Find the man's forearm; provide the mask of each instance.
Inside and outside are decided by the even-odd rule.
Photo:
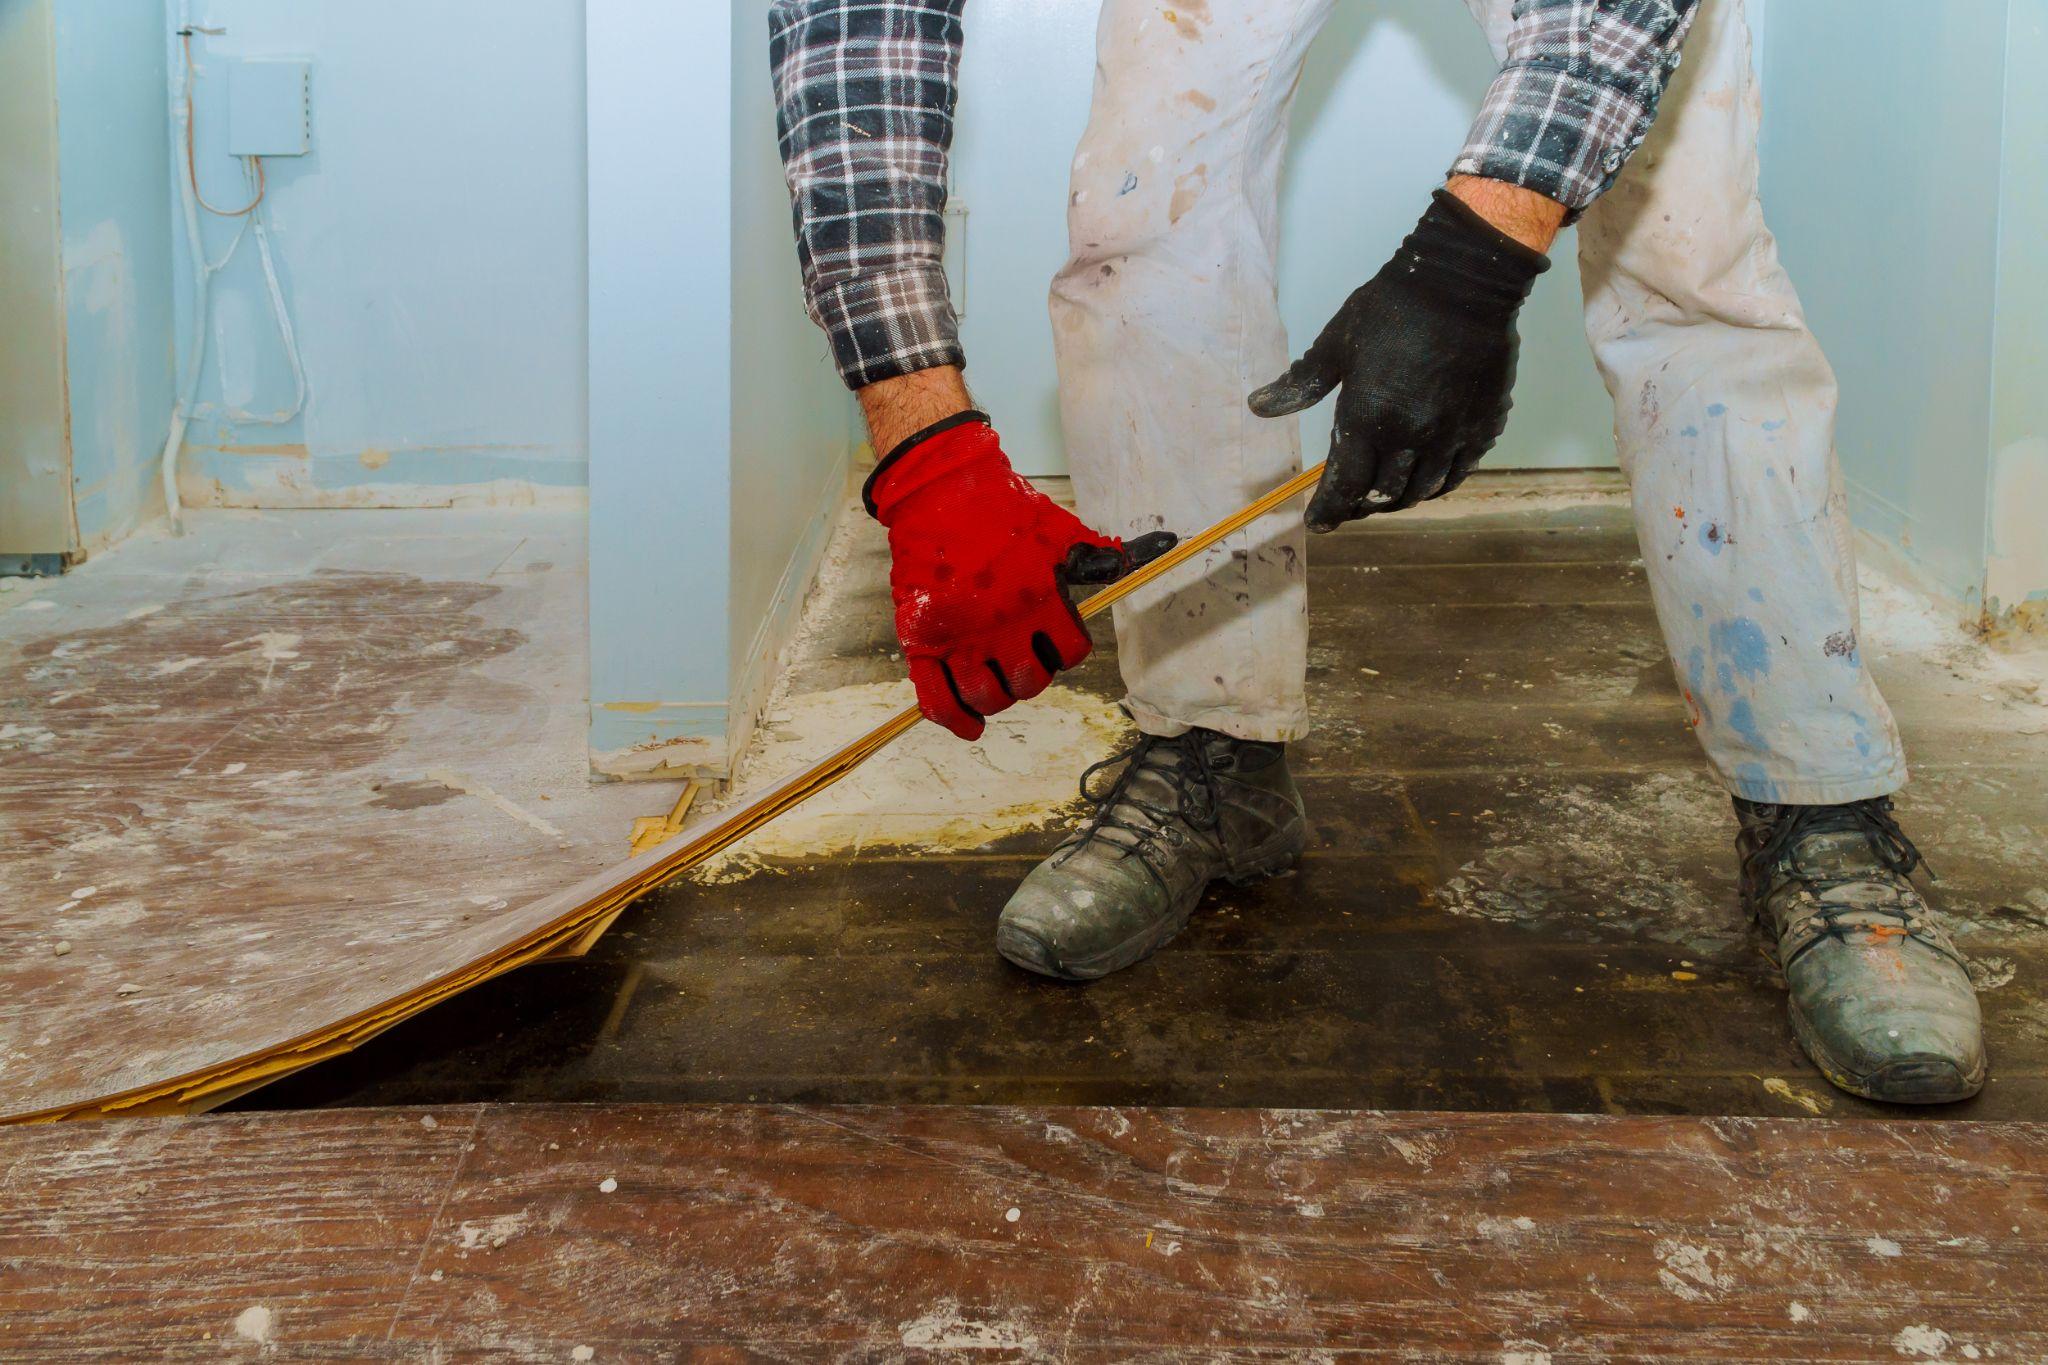
[[[1446,189],[1505,235],[1539,252],[1547,253],[1562,227],[1567,211],[1564,205],[1542,194],[1502,181],[1467,175],[1455,175],[1447,182]]]
[[[963,361],[942,264],[948,152],[952,135],[964,0],[775,0],[769,9],[772,69],[782,158],[792,199],[807,307],[831,340],[836,366],[849,389]]]
[[[876,453],[885,457],[910,436],[973,406],[960,367],[943,365],[868,384],[856,391]]]

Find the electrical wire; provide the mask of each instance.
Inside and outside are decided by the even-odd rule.
[[[180,33],[186,75],[184,83],[184,128],[186,168],[196,202],[207,211],[220,217],[238,217],[250,214],[262,203],[267,189],[267,177],[261,156],[248,157],[244,160],[253,165],[256,182],[254,196],[249,204],[240,209],[226,210],[214,206],[207,201],[197,179],[196,168],[196,118],[194,113],[193,90],[196,68],[192,54],[192,32],[188,24]]]
[[[221,260],[206,267],[209,277],[226,268],[244,239],[253,230],[272,313],[294,382],[294,400],[289,408],[270,413],[255,413],[229,404],[199,403],[192,409],[195,416],[223,417],[231,421],[274,426],[288,423],[304,411],[307,395],[307,381],[295,333],[272,251],[268,229],[266,199],[267,177],[261,155],[243,155],[242,159],[245,181],[253,194],[248,208],[234,213],[210,210],[222,217],[241,217],[242,225]],[[187,169],[195,201],[206,207],[200,194],[192,154],[194,119],[186,121]],[[188,77],[185,95],[188,114],[193,100],[191,76],[197,75],[190,58],[190,33],[209,30],[193,29],[181,34],[187,55]]]
[[[243,168],[253,193],[248,207],[225,212],[205,203],[197,187],[194,94],[197,73],[190,43],[193,32],[217,33],[223,30],[196,28],[191,22],[191,0],[179,0],[179,28],[184,59],[179,88],[171,104],[174,118],[181,126],[184,174],[178,178],[187,250],[193,277],[192,336],[185,370],[160,461],[160,482],[172,533],[182,534],[182,506],[177,483],[177,467],[190,421],[202,413],[222,415],[234,420],[273,425],[291,421],[304,411],[307,399],[307,380],[271,249],[263,210],[268,180],[260,157],[243,156]],[[294,379],[295,397],[291,409],[271,415],[259,415],[196,401],[207,353],[213,278],[228,266],[253,228],[271,305]],[[202,205],[217,216],[242,218],[241,226],[219,260],[208,260],[198,209]]]
[[[237,407],[208,404],[198,404],[197,414],[223,416],[232,421],[269,425],[283,425],[303,412],[307,395],[307,381],[294,329],[272,253],[265,214],[253,211],[244,221],[244,227],[217,266],[209,267],[214,273],[225,266],[243,237],[252,226],[263,273],[280,339],[294,378],[295,398],[290,408],[270,414],[252,413]]]

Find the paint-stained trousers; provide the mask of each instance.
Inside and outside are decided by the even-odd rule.
[[[1577,224],[1587,333],[1616,410],[1615,431],[1659,620],[1705,754],[1731,792],[1760,802],[1827,803],[1891,793],[1906,780],[1900,737],[1859,651],[1853,551],[1833,444],[1836,385],[1762,219],[1757,190],[1758,100],[1741,0],[1705,0],[1653,131],[1614,186]],[[1244,397],[1290,361],[1275,290],[1278,185],[1292,95],[1307,49],[1336,0],[1216,0],[1171,20],[1153,0],[1104,0],[1093,111],[1073,166],[1069,213],[1071,259],[1051,289],[1063,419],[1078,502],[1092,524],[1119,534],[1208,526],[1301,468],[1297,424],[1254,418]],[[1250,739],[1291,740],[1307,732],[1305,535],[1297,505],[1208,552],[1200,576],[1182,573],[1116,607],[1116,626],[1129,708],[1144,731],[1170,735],[1198,725]],[[1511,23],[1511,0],[1467,0],[1499,57]]]

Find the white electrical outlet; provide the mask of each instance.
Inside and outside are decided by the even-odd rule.
[[[239,58],[228,61],[227,149],[230,155],[275,157],[305,155],[310,148],[310,61],[296,58]]]

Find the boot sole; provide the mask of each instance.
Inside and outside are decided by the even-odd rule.
[[[1967,1072],[1952,1059],[1930,1054],[1913,1054],[1895,1060],[1866,1075],[1860,1075],[1841,1065],[1823,1045],[1795,1002],[1790,1010],[1795,1040],[1831,1085],[1858,1097],[1891,1104],[1929,1105],[1953,1103],[1971,1098],[1982,1089],[1988,1074],[1988,1059],[1981,1055]]]
[[[1142,932],[1106,951],[1085,959],[1061,960],[1041,938],[1006,924],[999,924],[995,942],[999,955],[1014,965],[1031,972],[1056,979],[1080,982],[1097,980],[1150,957],[1186,927],[1210,883],[1204,883]],[[1216,879],[1237,887],[1283,872],[1299,861],[1300,848],[1288,848],[1255,860],[1236,873],[1219,874]]]

